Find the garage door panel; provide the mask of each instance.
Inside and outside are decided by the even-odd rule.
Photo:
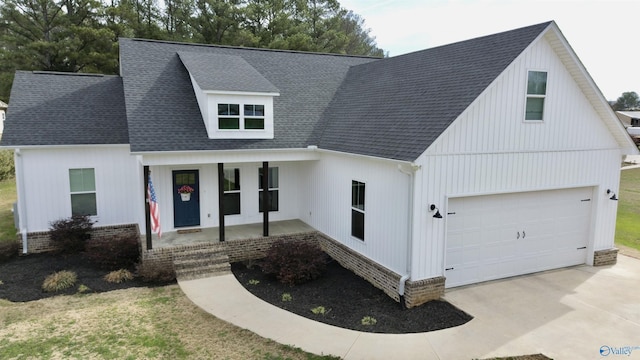
[[[450,287],[584,263],[586,259],[586,249],[579,249],[587,246],[590,233],[591,202],[592,188],[577,188],[546,191],[492,195],[449,199],[448,210],[452,214],[447,217],[446,287]]]

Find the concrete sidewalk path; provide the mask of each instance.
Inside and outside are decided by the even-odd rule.
[[[412,334],[373,334],[344,329],[316,322],[288,312],[263,301],[251,294],[231,275],[178,282],[183,291],[197,306],[219,318],[267,338],[317,354],[340,356],[345,359],[469,359],[542,353],[554,359],[604,359],[599,351],[610,351],[608,358],[617,358],[614,352],[619,348],[630,347],[631,354],[622,358],[640,359],[640,260],[618,255],[618,265],[594,268],[586,265],[447,290],[444,299],[472,315],[474,319],[462,326],[433,332]]]

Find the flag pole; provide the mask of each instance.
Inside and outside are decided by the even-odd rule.
[[[151,222],[149,198],[149,179],[150,173],[149,166],[144,166],[144,186],[145,192],[144,190],[145,202],[145,216],[146,238],[146,246],[147,250],[152,250],[152,237]]]

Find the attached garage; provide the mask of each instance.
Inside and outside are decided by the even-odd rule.
[[[594,188],[590,187],[575,188],[491,195],[450,198],[448,202],[447,223],[447,240],[445,266],[446,287],[452,287],[585,263],[587,259],[588,247],[591,231],[591,223]]]

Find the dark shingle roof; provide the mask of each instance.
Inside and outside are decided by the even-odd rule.
[[[31,145],[100,144],[130,143],[132,152],[296,148],[317,145],[323,149],[408,161],[414,161],[551,23],[550,22],[386,59],[202,45],[130,39],[120,39],[121,78],[110,76],[70,75],[16,72],[7,122],[1,144],[6,146]],[[281,95],[274,98],[275,139],[209,139],[188,73],[204,90],[277,92]]]
[[[481,93],[499,75],[552,23],[549,22],[506,32],[465,41],[352,67],[323,117],[323,124],[317,128],[323,130],[315,140],[320,148],[379,157],[411,161],[416,159]]]
[[[310,137],[324,110],[343,80],[350,66],[371,62],[374,58],[253,49],[223,47],[129,39],[120,39],[121,74],[123,78],[130,143],[132,152],[288,148],[299,148],[308,146]],[[278,90],[280,96],[274,98],[274,139],[231,140],[209,139],[205,127],[188,73],[178,54],[183,52],[235,56],[240,57]]]
[[[250,92],[278,93],[278,89],[266,79],[240,56],[227,55],[186,52],[178,52],[179,57],[200,88],[204,90]]]
[[[1,142],[3,146],[48,145],[109,144],[128,144],[128,137],[121,77],[83,74],[18,71],[15,76],[11,93],[11,98]]]

